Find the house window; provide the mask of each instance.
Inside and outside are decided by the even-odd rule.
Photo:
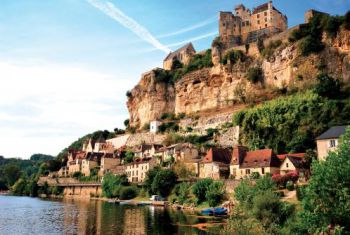
[[[246,169],[246,174],[250,174],[250,169]]]
[[[267,16],[267,12],[264,12],[264,15]]]
[[[260,24],[260,21],[258,19],[257,24]]]
[[[287,162],[286,165],[287,169],[289,166],[289,164]]]
[[[260,18],[260,16],[261,15],[257,14],[257,18]]]
[[[261,170],[262,174],[265,174],[265,169],[263,167]]]
[[[333,148],[337,146],[336,140],[330,140],[329,144],[330,148]]]

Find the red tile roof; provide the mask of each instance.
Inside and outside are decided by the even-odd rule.
[[[217,162],[226,164],[230,164],[232,156],[232,153],[230,149],[216,148],[211,148],[207,153],[207,154],[202,161],[202,163],[208,163]]]
[[[240,166],[240,168],[245,168],[266,167],[279,167],[281,163],[281,162],[274,153],[272,149],[266,149],[251,151],[247,151],[247,148],[241,147],[243,146],[239,146],[234,148],[231,164],[237,165],[238,163]]]
[[[290,154],[283,154],[277,155],[278,158],[283,161],[287,156],[289,156],[299,158],[304,158],[305,154],[306,153],[292,153]]]

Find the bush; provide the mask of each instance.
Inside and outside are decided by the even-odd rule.
[[[210,49],[206,51],[204,55],[198,54],[195,55],[190,61],[188,65],[183,68],[183,75],[184,75],[192,71],[208,67],[212,67],[213,66],[212,62],[211,53],[211,49]]]
[[[175,70],[179,69],[183,67],[183,64],[177,59],[175,59],[172,64],[171,70]]]
[[[309,54],[316,53],[320,52],[324,47],[323,43],[318,39],[316,39],[310,35],[309,35],[302,39],[302,40],[299,45],[299,49],[302,55],[304,56],[308,56]]]
[[[270,58],[274,53],[275,49],[281,46],[282,42],[281,40],[276,40],[274,41],[270,41],[270,42],[267,47],[263,49],[261,53],[262,53],[262,55],[266,58]]]
[[[225,46],[224,45],[220,37],[216,37],[213,41],[211,47],[215,47],[219,49],[220,50],[224,49]]]
[[[108,173],[104,176],[102,183],[102,191],[104,196],[108,198],[110,198],[119,197],[120,195],[121,186],[127,186],[129,185],[127,176],[126,175],[116,176],[112,174]]]
[[[132,94],[130,90],[129,89],[126,93],[126,95],[129,99],[132,95]]]
[[[122,187],[120,191],[120,199],[124,200],[128,200],[136,197],[138,193],[137,187],[136,189],[134,186],[124,186],[126,187]]]
[[[350,11],[348,11],[345,15],[344,19],[344,23],[343,23],[345,28],[348,30],[350,30]]]
[[[210,207],[214,207],[218,205],[222,200],[225,193],[224,183],[219,181],[214,181],[208,188],[207,192],[206,193],[206,198],[208,202]]]
[[[332,98],[330,99],[339,98],[341,94],[341,82],[337,79],[332,78],[332,77],[327,74],[321,74],[317,76],[318,83],[316,85],[314,89],[315,93],[323,97]]]
[[[261,68],[259,67],[253,67],[248,69],[248,72],[246,77],[250,82],[255,83],[262,80],[263,74],[263,72]]]
[[[240,50],[229,50],[222,59],[221,63],[225,65],[229,62],[233,65],[234,64],[239,61],[242,62],[244,62],[246,59],[246,55]]]
[[[182,183],[176,186],[178,186],[177,194],[178,202],[181,204],[183,204],[188,200],[190,192],[190,185],[187,183]]]
[[[259,172],[252,172],[252,174],[250,176],[251,179],[259,179],[260,177],[260,176]]]
[[[262,52],[265,48],[263,39],[260,37],[259,37],[257,41],[257,46],[260,53],[262,53]]]
[[[298,200],[301,201],[302,201],[303,197],[304,198],[306,186],[304,186],[298,185],[296,188],[296,195]]]
[[[80,171],[78,172],[74,172],[72,176],[74,177],[72,178],[80,179],[82,177],[82,173]]]
[[[343,17],[335,16],[329,16],[326,21],[326,23],[324,29],[330,37],[335,37],[337,34],[341,25],[343,24],[344,20],[344,18]]]
[[[198,200],[198,203],[204,202],[206,198],[206,194],[209,188],[209,187],[213,182],[213,180],[209,178],[205,178],[207,179],[202,179],[197,181],[194,185],[192,189],[193,194],[195,195]]]
[[[294,183],[292,181],[288,181],[286,184],[286,189],[289,191],[293,191],[294,189]]]

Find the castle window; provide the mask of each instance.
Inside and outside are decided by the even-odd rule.
[[[267,22],[267,18],[265,18],[265,22]]]
[[[242,26],[244,27],[245,26],[245,22],[242,22]]]
[[[265,24],[265,27],[267,27],[267,24]]]
[[[262,174],[265,174],[265,170],[266,169],[262,168],[261,169]]]
[[[258,19],[257,24],[260,24],[260,21]]]
[[[267,12],[264,12],[264,15],[267,16]]]
[[[260,16],[261,15],[257,14],[257,18],[260,18]]]

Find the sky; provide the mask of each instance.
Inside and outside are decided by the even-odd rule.
[[[7,157],[28,158],[35,153],[57,155],[61,150],[80,137],[97,130],[124,128],[123,121],[128,118],[126,103],[126,91],[132,89],[140,79],[141,73],[162,66],[162,61],[169,51],[174,50],[188,42],[192,41],[197,51],[209,48],[212,40],[218,35],[218,11],[232,11],[235,5],[242,3],[250,8],[266,2],[259,0],[139,0],[0,0],[0,155]],[[289,17],[289,27],[303,22],[305,11],[311,8],[333,14],[344,14],[350,7],[350,0],[274,0],[274,5]]]

